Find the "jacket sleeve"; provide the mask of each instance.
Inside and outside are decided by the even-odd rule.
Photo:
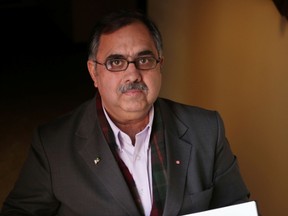
[[[34,135],[33,141],[27,158],[21,171],[18,179],[14,187],[3,204],[1,215],[5,216],[7,215],[11,215],[15,216],[20,215],[37,215],[46,216],[55,215],[57,211],[59,204],[53,195],[52,182],[49,165],[41,140],[39,134],[38,129]]]
[[[249,201],[249,193],[243,180],[240,173],[236,156],[234,156],[231,150],[228,142],[225,135],[224,127],[223,122],[218,113],[216,113],[217,120],[218,126],[218,135],[217,144],[216,148],[215,153],[213,184],[214,186],[212,199],[210,205],[211,208],[215,208],[223,206],[231,205],[243,202]]]

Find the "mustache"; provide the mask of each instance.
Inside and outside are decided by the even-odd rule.
[[[143,83],[139,82],[140,83],[130,83],[123,85],[119,87],[119,90],[121,93],[125,93],[130,90],[136,90],[147,91],[148,89],[147,85]]]

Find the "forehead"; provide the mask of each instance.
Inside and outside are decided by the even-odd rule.
[[[152,37],[150,33],[145,25],[139,22],[134,23],[130,24],[121,28],[117,30],[112,33],[106,34],[101,35],[100,40],[97,56],[97,58],[105,58],[110,55],[115,55],[115,54],[124,56],[128,57],[132,57],[144,52],[145,51],[149,51],[155,55],[157,54],[157,50],[154,42]]]

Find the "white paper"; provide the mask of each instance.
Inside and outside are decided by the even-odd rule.
[[[252,201],[244,203],[235,205],[234,205],[216,209],[206,211],[195,213],[184,215],[187,216],[258,216],[257,206],[255,201]]]

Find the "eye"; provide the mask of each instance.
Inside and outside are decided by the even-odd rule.
[[[124,59],[108,59],[106,62],[106,66],[108,70],[121,70],[121,69],[126,67],[127,61]]]
[[[117,66],[117,67],[122,65],[123,63],[124,65],[125,60],[121,59],[112,59],[108,61],[110,62],[109,63],[113,68],[113,66]]]
[[[143,65],[144,64],[148,64],[154,59],[151,57],[141,57],[137,59],[138,64]]]

